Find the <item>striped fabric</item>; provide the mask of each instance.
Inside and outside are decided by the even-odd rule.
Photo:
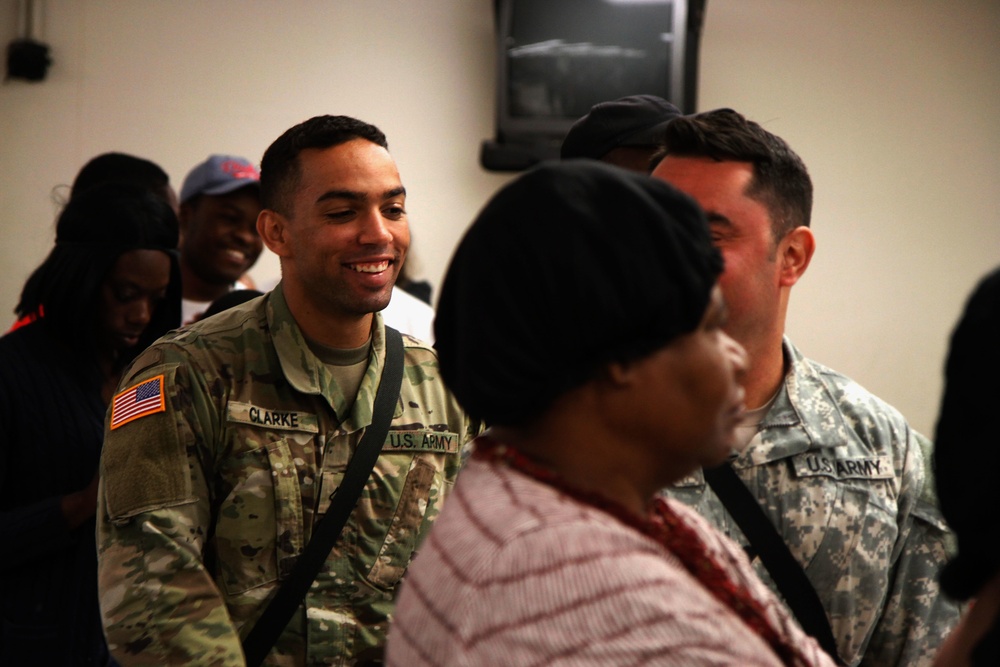
[[[408,572],[399,597],[388,644],[387,663],[397,667],[427,665],[482,667],[492,665],[706,665],[777,666],[782,664],[766,643],[688,574],[672,553],[609,515],[562,495],[556,490],[497,463],[471,460],[459,478],[454,492]],[[803,648],[807,666],[834,665],[810,638],[806,637],[765,586],[757,579],[741,551],[688,509],[672,501],[670,506],[701,534],[716,559],[765,606],[767,615],[790,641]]]

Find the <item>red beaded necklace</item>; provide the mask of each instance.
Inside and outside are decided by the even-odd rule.
[[[686,569],[716,598],[736,613],[744,623],[765,640],[786,665],[803,665],[808,664],[796,647],[790,644],[775,629],[767,618],[762,605],[742,586],[730,580],[724,570],[709,554],[697,533],[680,518],[662,498],[656,498],[647,518],[639,517],[620,504],[594,492],[575,488],[551,470],[537,464],[513,448],[484,435],[476,439],[473,457],[482,460],[500,462],[552,487],[556,488],[573,498],[607,513],[656,541],[675,555]]]

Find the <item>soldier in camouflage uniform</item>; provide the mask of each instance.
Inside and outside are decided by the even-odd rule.
[[[662,158],[652,173],[694,197],[707,212],[715,244],[721,249],[726,266],[720,283],[731,314],[725,330],[747,349],[749,363],[744,383],[749,414],[743,445],[731,463],[806,572],[825,609],[843,663],[883,667],[929,665],[940,642],[958,620],[960,608],[940,594],[937,577],[953,540],[935,501],[928,440],[911,429],[899,412],[844,376],[805,358],[783,334],[790,290],[807,268],[816,244],[809,227],[813,189],[805,166],[784,141],[730,110],[719,110],[673,120],[666,131]],[[754,555],[748,541],[699,471],[666,491],[695,508]],[[759,558],[753,559],[759,575],[775,587]]]
[[[102,615],[111,650],[122,665],[243,665],[240,637],[247,634],[309,540],[315,522],[325,514],[357,444],[372,421],[372,407],[385,359],[385,330],[378,310],[384,307],[410,240],[402,185],[381,131],[352,118],[316,117],[286,132],[264,154],[261,185],[264,208],[257,225],[266,244],[280,256],[283,280],[272,293],[164,337],[139,357],[127,372],[108,418],[99,497],[98,549]],[[380,657],[398,581],[451,488],[461,464],[461,447],[479,431],[441,384],[433,349],[404,335],[404,374],[400,395],[378,462],[338,543],[265,664],[275,665],[347,665]]]

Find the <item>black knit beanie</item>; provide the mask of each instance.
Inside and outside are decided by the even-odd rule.
[[[593,377],[608,362],[638,359],[664,346],[675,337],[697,328],[723,264],[712,245],[704,215],[694,201],[662,181],[587,159],[537,166],[500,190],[485,207],[460,241],[442,285],[435,322],[435,336],[442,376],[468,413],[491,424],[519,425],[539,415],[560,395]]]

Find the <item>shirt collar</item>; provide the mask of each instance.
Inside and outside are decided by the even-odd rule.
[[[372,410],[374,398],[382,373],[385,356],[385,338],[384,325],[380,313],[374,313],[370,361],[349,415],[345,415],[347,405],[351,403],[343,393],[326,367],[311,351],[302,332],[291,313],[280,283],[271,293],[267,303],[266,316],[283,374],[293,388],[302,393],[322,396],[333,410],[345,431],[352,432],[369,426],[372,421]]]

